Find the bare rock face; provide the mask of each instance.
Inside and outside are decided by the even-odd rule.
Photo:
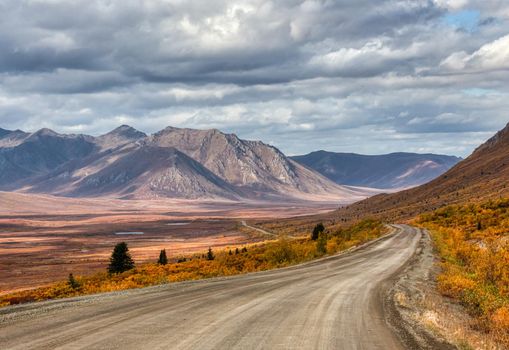
[[[190,199],[207,198],[224,198],[235,199],[240,198],[234,187],[217,177],[200,164],[174,148],[139,146],[109,164],[91,175],[84,177],[74,184],[74,189],[67,195],[80,196],[95,196],[107,194],[116,194],[124,198],[139,198],[181,197]]]
[[[341,196],[351,191],[337,186],[329,180],[291,160],[276,148],[259,141],[248,141],[239,139],[236,135],[223,133],[217,130],[204,130],[182,129],[169,127],[153,135],[148,139],[150,144],[167,147],[174,147],[202,164],[219,177],[228,182],[255,196],[287,194],[292,196],[300,194],[324,195],[330,194]]]
[[[171,197],[195,199],[200,198],[249,199],[314,199],[347,202],[364,198],[372,192],[339,186],[316,172],[303,166],[288,158],[276,148],[257,141],[240,140],[235,134],[226,134],[216,130],[181,129],[170,127],[150,136],[124,125],[106,134],[95,138],[83,135],[61,135],[45,128],[33,134],[24,134],[13,147],[0,146],[0,189],[19,190],[68,196],[112,196],[124,198],[156,198]],[[10,134],[3,130],[0,134],[0,142]]]

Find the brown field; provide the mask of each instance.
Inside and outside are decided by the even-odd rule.
[[[271,204],[260,202],[193,201],[185,200],[124,201],[106,198],[98,199],[73,199],[0,192],[0,294],[44,285],[67,277],[70,272],[76,275],[90,274],[106,268],[111,250],[116,243],[126,241],[129,245],[133,257],[137,263],[156,260],[160,249],[165,248],[171,259],[185,254],[204,251],[209,247],[216,248],[246,244],[266,239],[260,233],[239,225],[242,220],[264,221],[295,216],[322,213],[337,208],[337,204],[315,202],[280,204]],[[117,235],[118,232],[144,232],[139,235]]]

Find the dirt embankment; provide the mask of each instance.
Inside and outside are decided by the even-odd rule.
[[[501,349],[505,349],[497,344],[486,334],[473,328],[473,320],[468,316],[463,308],[452,300],[444,297],[438,293],[435,279],[440,271],[437,258],[433,250],[431,239],[428,233],[424,231],[415,254],[398,277],[397,281],[386,296],[385,305],[387,320],[407,348],[412,349]]]

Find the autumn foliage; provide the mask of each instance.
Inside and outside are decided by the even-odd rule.
[[[418,222],[430,230],[436,247],[442,258],[442,272],[438,278],[438,285],[440,292],[461,302],[477,320],[477,326],[492,334],[502,342],[509,346],[509,199],[502,199],[495,201],[491,201],[481,204],[458,205],[445,207],[430,214],[422,215]]]
[[[230,247],[222,251],[209,252],[202,254],[178,258],[165,264],[149,263],[137,266],[130,270],[114,274],[106,272],[87,276],[73,276],[73,282],[63,281],[46,287],[9,294],[0,297],[0,306],[16,304],[27,302],[122,290],[182,281],[234,275],[243,273],[261,271],[308,261],[322,256],[326,253],[333,254],[381,236],[385,232],[385,228],[379,221],[366,220],[346,229],[336,229],[327,235],[322,235],[322,246],[317,247],[317,243],[309,238],[294,239],[283,236],[276,240],[253,245],[248,248],[235,249],[235,254],[230,253]]]

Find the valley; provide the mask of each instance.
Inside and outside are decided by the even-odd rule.
[[[78,275],[88,275],[105,270],[112,247],[120,241],[127,241],[134,259],[139,263],[155,261],[161,249],[167,249],[170,259],[197,252],[202,252],[211,247],[217,249],[254,243],[268,238],[264,234],[242,225],[242,221],[264,220],[331,211],[338,206],[333,203],[298,202],[287,203],[212,201],[171,200],[149,201],[126,201],[114,199],[77,199],[38,195],[7,193],[0,194],[0,294],[37,287],[64,279],[71,273]],[[143,233],[129,235],[124,233]]]

